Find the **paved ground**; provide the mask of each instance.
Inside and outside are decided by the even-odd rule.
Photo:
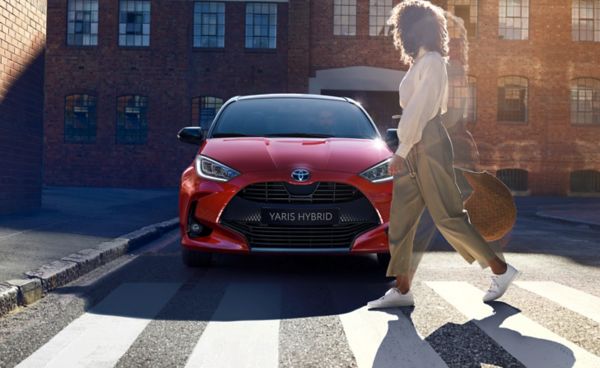
[[[143,190],[100,188],[49,187],[44,189],[42,200],[42,210],[31,213],[15,216],[0,216],[0,281],[15,278],[22,278],[22,273],[36,268],[45,263],[56,260],[82,249],[94,246],[101,242],[135,230],[146,225],[166,220],[177,216],[177,190]]]
[[[469,265],[439,240],[431,252],[425,255],[413,285],[417,306],[383,311],[365,311],[364,304],[382,294],[390,284],[371,256],[349,257],[319,256],[218,256],[210,269],[188,269],[181,266],[177,231],[172,232],[135,254],[121,258],[52,293],[34,305],[0,320],[0,367],[44,367],[262,367],[566,367],[600,367],[600,284],[600,231],[588,227],[552,222],[535,216],[538,204],[530,200],[522,208],[518,222],[506,247],[506,258],[524,274],[499,302],[485,304],[479,301],[488,284],[487,274],[474,265]]]

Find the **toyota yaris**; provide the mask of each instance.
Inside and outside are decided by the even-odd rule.
[[[184,128],[177,134],[181,141],[200,145],[196,157],[182,175],[179,200],[179,211],[183,262],[190,266],[209,265],[212,253],[221,252],[248,254],[262,252],[291,253],[378,253],[381,263],[388,257],[387,229],[392,189],[392,179],[387,172],[391,151],[381,137],[374,123],[359,103],[347,98],[297,94],[271,94],[230,98],[220,109],[207,132],[197,127]]]

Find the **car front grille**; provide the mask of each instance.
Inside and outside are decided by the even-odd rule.
[[[262,248],[310,249],[311,248],[349,248],[355,237],[361,233],[377,226],[377,224],[369,223],[349,223],[332,226],[264,226],[238,222],[228,222],[225,225],[241,233],[247,238],[248,242],[253,249]]]
[[[318,182],[308,185],[296,185],[283,182],[263,182],[250,185],[243,189],[238,195],[242,198],[253,201],[267,203],[337,203],[351,201],[362,197],[362,194],[354,187],[348,184],[332,182]]]

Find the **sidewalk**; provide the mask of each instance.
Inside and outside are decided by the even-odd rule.
[[[0,281],[23,277],[23,273],[34,269],[83,249],[94,247],[100,243],[149,225],[177,217],[178,193],[176,188],[170,189],[146,190],[110,188],[50,187],[44,189],[42,197],[42,210],[29,214],[0,216]]]
[[[566,197],[517,197],[516,201],[518,209],[534,213],[537,216],[545,219],[589,226],[596,229],[600,229],[600,198]]]

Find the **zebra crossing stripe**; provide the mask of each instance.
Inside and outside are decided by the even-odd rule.
[[[369,310],[365,306],[351,312],[339,315],[349,345],[355,357],[359,368],[376,367],[380,368],[393,367],[448,367],[445,363],[431,347],[417,332],[413,324],[400,310],[396,308],[385,311]]]
[[[519,310],[502,302],[497,302],[486,304],[482,302],[483,292],[467,282],[424,282],[451,305],[474,322],[480,328],[497,343],[527,367],[542,367],[546,368],[555,367],[600,367],[600,358],[592,354],[573,343],[552,332],[521,314]]]
[[[281,285],[270,283],[256,284],[252,283],[236,283],[229,286],[214,314],[193,350],[187,362],[186,367],[200,368],[205,367],[234,368],[257,367],[266,368],[279,367],[279,330],[281,310]]]
[[[113,367],[118,361],[148,324],[176,292],[181,284],[175,283],[127,283],[121,285],[94,307],[72,322],[39,349],[19,364],[18,368],[33,367],[55,367],[59,368],[70,367]]]
[[[597,322],[600,323],[600,298],[581,291],[555,282],[541,281],[519,281],[514,283],[520,287],[550,300],[563,307]]]

